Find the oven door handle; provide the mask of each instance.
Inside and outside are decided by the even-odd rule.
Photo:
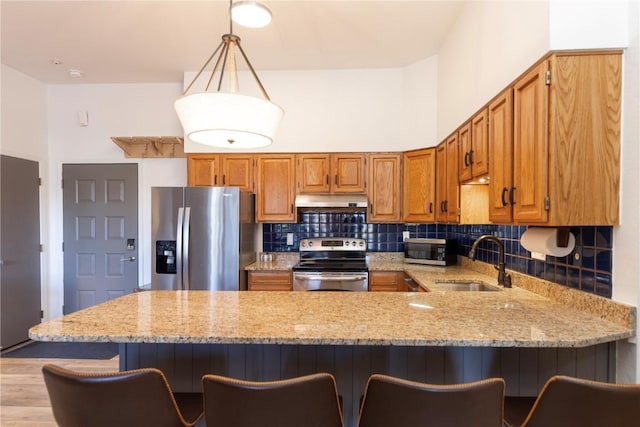
[[[294,280],[315,280],[338,281],[361,281],[367,279],[367,276],[363,275],[348,275],[350,276],[342,275],[331,275],[325,273],[321,274],[294,274]]]

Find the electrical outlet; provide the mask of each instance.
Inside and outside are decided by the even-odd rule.
[[[531,256],[532,258],[537,260],[546,261],[546,256],[544,253],[532,252],[531,251]]]
[[[403,231],[402,233],[403,241],[410,238],[410,232],[408,231]]]
[[[286,243],[288,246],[292,246],[294,243],[294,238],[293,233],[287,233]]]

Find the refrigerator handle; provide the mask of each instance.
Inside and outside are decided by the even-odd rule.
[[[184,212],[183,245],[183,290],[190,290],[190,283],[189,258],[189,254],[190,220],[190,207],[184,207],[185,214]]]
[[[175,290],[181,290],[183,287],[183,232],[184,212],[184,208],[178,208],[177,226],[176,237],[177,235],[176,248],[176,286]]]

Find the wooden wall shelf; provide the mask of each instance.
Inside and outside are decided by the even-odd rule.
[[[182,158],[186,157],[184,150],[182,137],[172,136],[136,136],[134,137],[111,137],[114,143],[120,147],[124,152],[126,158]]]

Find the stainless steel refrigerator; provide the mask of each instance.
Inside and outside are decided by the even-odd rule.
[[[245,266],[256,260],[254,238],[255,234],[254,195],[243,191],[236,187],[152,187],[152,275],[151,290],[247,290]]]

